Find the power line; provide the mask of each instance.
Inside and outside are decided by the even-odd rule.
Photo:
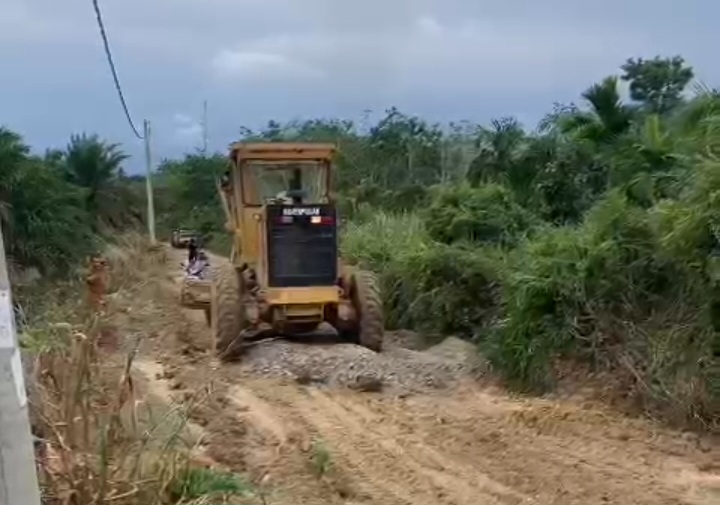
[[[92,0],[95,13],[98,25],[103,42],[106,56],[111,70],[116,89],[127,120],[133,132],[138,139],[144,140],[145,148],[146,168],[147,172],[146,179],[146,185],[148,209],[148,228],[151,244],[156,244],[154,203],[152,185],[152,166],[150,136],[150,126],[147,120],[144,121],[144,134],[141,135],[133,122],[125,100],[113,60],[99,5],[97,0]]]
[[[106,55],[112,74],[115,86],[127,120],[136,137],[140,140],[144,138],[139,132],[133,122],[128,109],[112,57],[107,36],[99,7],[98,0],[92,0],[100,32],[103,42]]]

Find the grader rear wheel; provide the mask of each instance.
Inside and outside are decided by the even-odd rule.
[[[223,265],[217,269],[212,285],[210,322],[214,341],[215,351],[221,360],[227,360],[232,358],[241,343],[241,332],[244,326],[241,287],[238,274],[233,265]]]
[[[359,270],[352,275],[351,299],[359,318],[357,329],[349,336],[361,345],[376,352],[380,352],[382,348],[384,332],[384,318],[382,302],[376,277],[372,272]]]

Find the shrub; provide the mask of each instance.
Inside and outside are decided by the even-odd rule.
[[[364,209],[370,208],[386,212],[399,213],[411,212],[425,207],[429,201],[429,192],[427,186],[416,184],[406,184],[394,189],[384,189],[375,184],[366,183],[353,188],[345,193],[338,195],[337,206],[340,214],[345,218],[356,220],[362,214]]]
[[[425,215],[428,232],[433,239],[446,244],[462,241],[470,241],[508,246],[513,245],[536,223],[531,215],[515,201],[512,192],[503,186],[495,184],[489,184],[475,188],[466,185],[442,187],[438,188]]]
[[[38,267],[46,273],[55,273],[63,271],[84,257],[95,245],[89,218],[83,207],[82,194],[78,188],[62,180],[57,174],[37,160],[29,160],[22,165],[13,182],[3,191],[7,196],[6,202],[0,202],[0,210],[3,204],[7,205],[10,219],[4,226],[5,242],[11,260],[26,267],[31,266]],[[0,180],[0,193],[3,193],[2,182]]]
[[[496,260],[499,254],[493,250],[469,249],[437,243],[430,239],[421,220],[415,214],[393,215],[381,213],[361,224],[351,223],[345,231],[342,243],[344,256],[348,261],[361,264],[377,272],[380,276],[388,326],[392,328],[401,327],[421,329],[435,333],[456,333],[470,337],[483,325],[495,305],[497,290]]]
[[[408,253],[390,263],[383,273],[383,291],[390,324],[399,327],[414,328],[438,335],[455,334],[466,337],[474,337],[489,320],[495,311],[498,292],[496,253],[492,250],[474,250],[440,244],[434,244],[429,247]]]
[[[632,204],[620,193],[611,193],[591,210],[580,228],[553,228],[539,233],[514,254],[503,285],[504,324],[492,331],[485,346],[491,360],[509,379],[526,387],[548,387],[552,382],[552,364],[555,358],[573,356],[623,372],[630,378],[637,397],[649,408],[661,408],[686,421],[701,418],[710,419],[717,400],[709,392],[712,379],[705,364],[710,356],[709,344],[713,334],[707,315],[707,296],[701,295],[708,284],[687,261],[664,250],[654,215]]]
[[[343,230],[341,247],[344,258],[353,263],[362,263],[366,266],[379,272],[386,268],[388,264],[407,252],[418,251],[431,246],[431,241],[420,218],[414,214],[390,214],[379,211],[372,212],[370,208],[363,219],[347,222]]]

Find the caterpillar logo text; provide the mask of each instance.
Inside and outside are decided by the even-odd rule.
[[[320,208],[315,208],[283,208],[283,216],[320,216]]]

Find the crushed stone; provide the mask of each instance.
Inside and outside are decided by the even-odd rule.
[[[410,393],[443,389],[452,386],[476,367],[477,352],[472,344],[450,336],[439,344],[422,351],[400,347],[395,341],[389,338],[382,353],[376,353],[361,346],[349,343],[329,343],[296,342],[279,339],[260,341],[248,346],[240,360],[240,365],[255,376],[291,378],[302,384],[325,385],[331,387],[345,387],[363,391],[391,390]]]

